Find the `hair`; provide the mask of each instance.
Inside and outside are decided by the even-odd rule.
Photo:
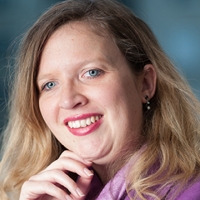
[[[138,198],[145,199],[146,196],[150,196],[156,199],[161,199],[160,192],[164,186],[178,185],[180,189],[194,177],[199,174],[200,164],[200,107],[199,102],[184,79],[179,74],[173,65],[162,50],[152,32],[145,23],[133,14],[129,9],[117,2],[112,0],[71,0],[64,1],[55,5],[42,15],[25,36],[21,44],[16,66],[15,76],[11,90],[10,102],[9,107],[10,112],[7,127],[4,132],[4,141],[3,156],[0,167],[0,190],[2,194],[14,199],[18,196],[22,185],[26,180],[46,167],[59,156],[63,149],[62,145],[55,138],[43,120],[38,105],[39,93],[37,88],[36,81],[41,54],[47,41],[56,30],[64,24],[76,22],[76,21],[85,22],[91,26],[92,30],[99,34],[102,32],[108,33],[112,38],[128,62],[134,74],[140,74],[143,70],[146,64],[151,63],[155,68],[157,75],[157,81],[156,92],[151,101],[151,110],[144,110],[143,128],[142,133],[145,138],[145,148],[140,152],[136,162],[131,166],[127,180],[127,192],[134,190],[136,194],[133,198]],[[151,170],[156,164],[156,168],[151,172]],[[154,191],[155,186],[159,189]]]

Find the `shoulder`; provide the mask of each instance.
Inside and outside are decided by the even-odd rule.
[[[176,199],[177,200],[200,200],[200,178],[199,180],[192,184],[191,184],[184,190],[182,192]]]

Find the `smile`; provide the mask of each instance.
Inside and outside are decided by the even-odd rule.
[[[89,117],[85,119],[78,120],[72,121],[68,121],[68,126],[71,128],[83,128],[95,123],[96,122],[100,120],[101,116],[92,116],[90,117]]]

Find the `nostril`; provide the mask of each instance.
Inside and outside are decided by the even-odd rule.
[[[82,103],[80,102],[78,103],[73,107],[78,107],[82,105]]]

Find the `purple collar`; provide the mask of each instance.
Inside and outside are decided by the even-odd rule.
[[[115,178],[111,179],[103,188],[103,185],[100,180],[97,174],[95,174],[91,184],[91,188],[86,198],[88,200],[105,200],[115,199],[122,200],[126,199],[127,195],[126,191],[126,187],[125,178],[127,169],[128,165],[125,165],[122,169],[118,171],[118,173],[113,177]]]

